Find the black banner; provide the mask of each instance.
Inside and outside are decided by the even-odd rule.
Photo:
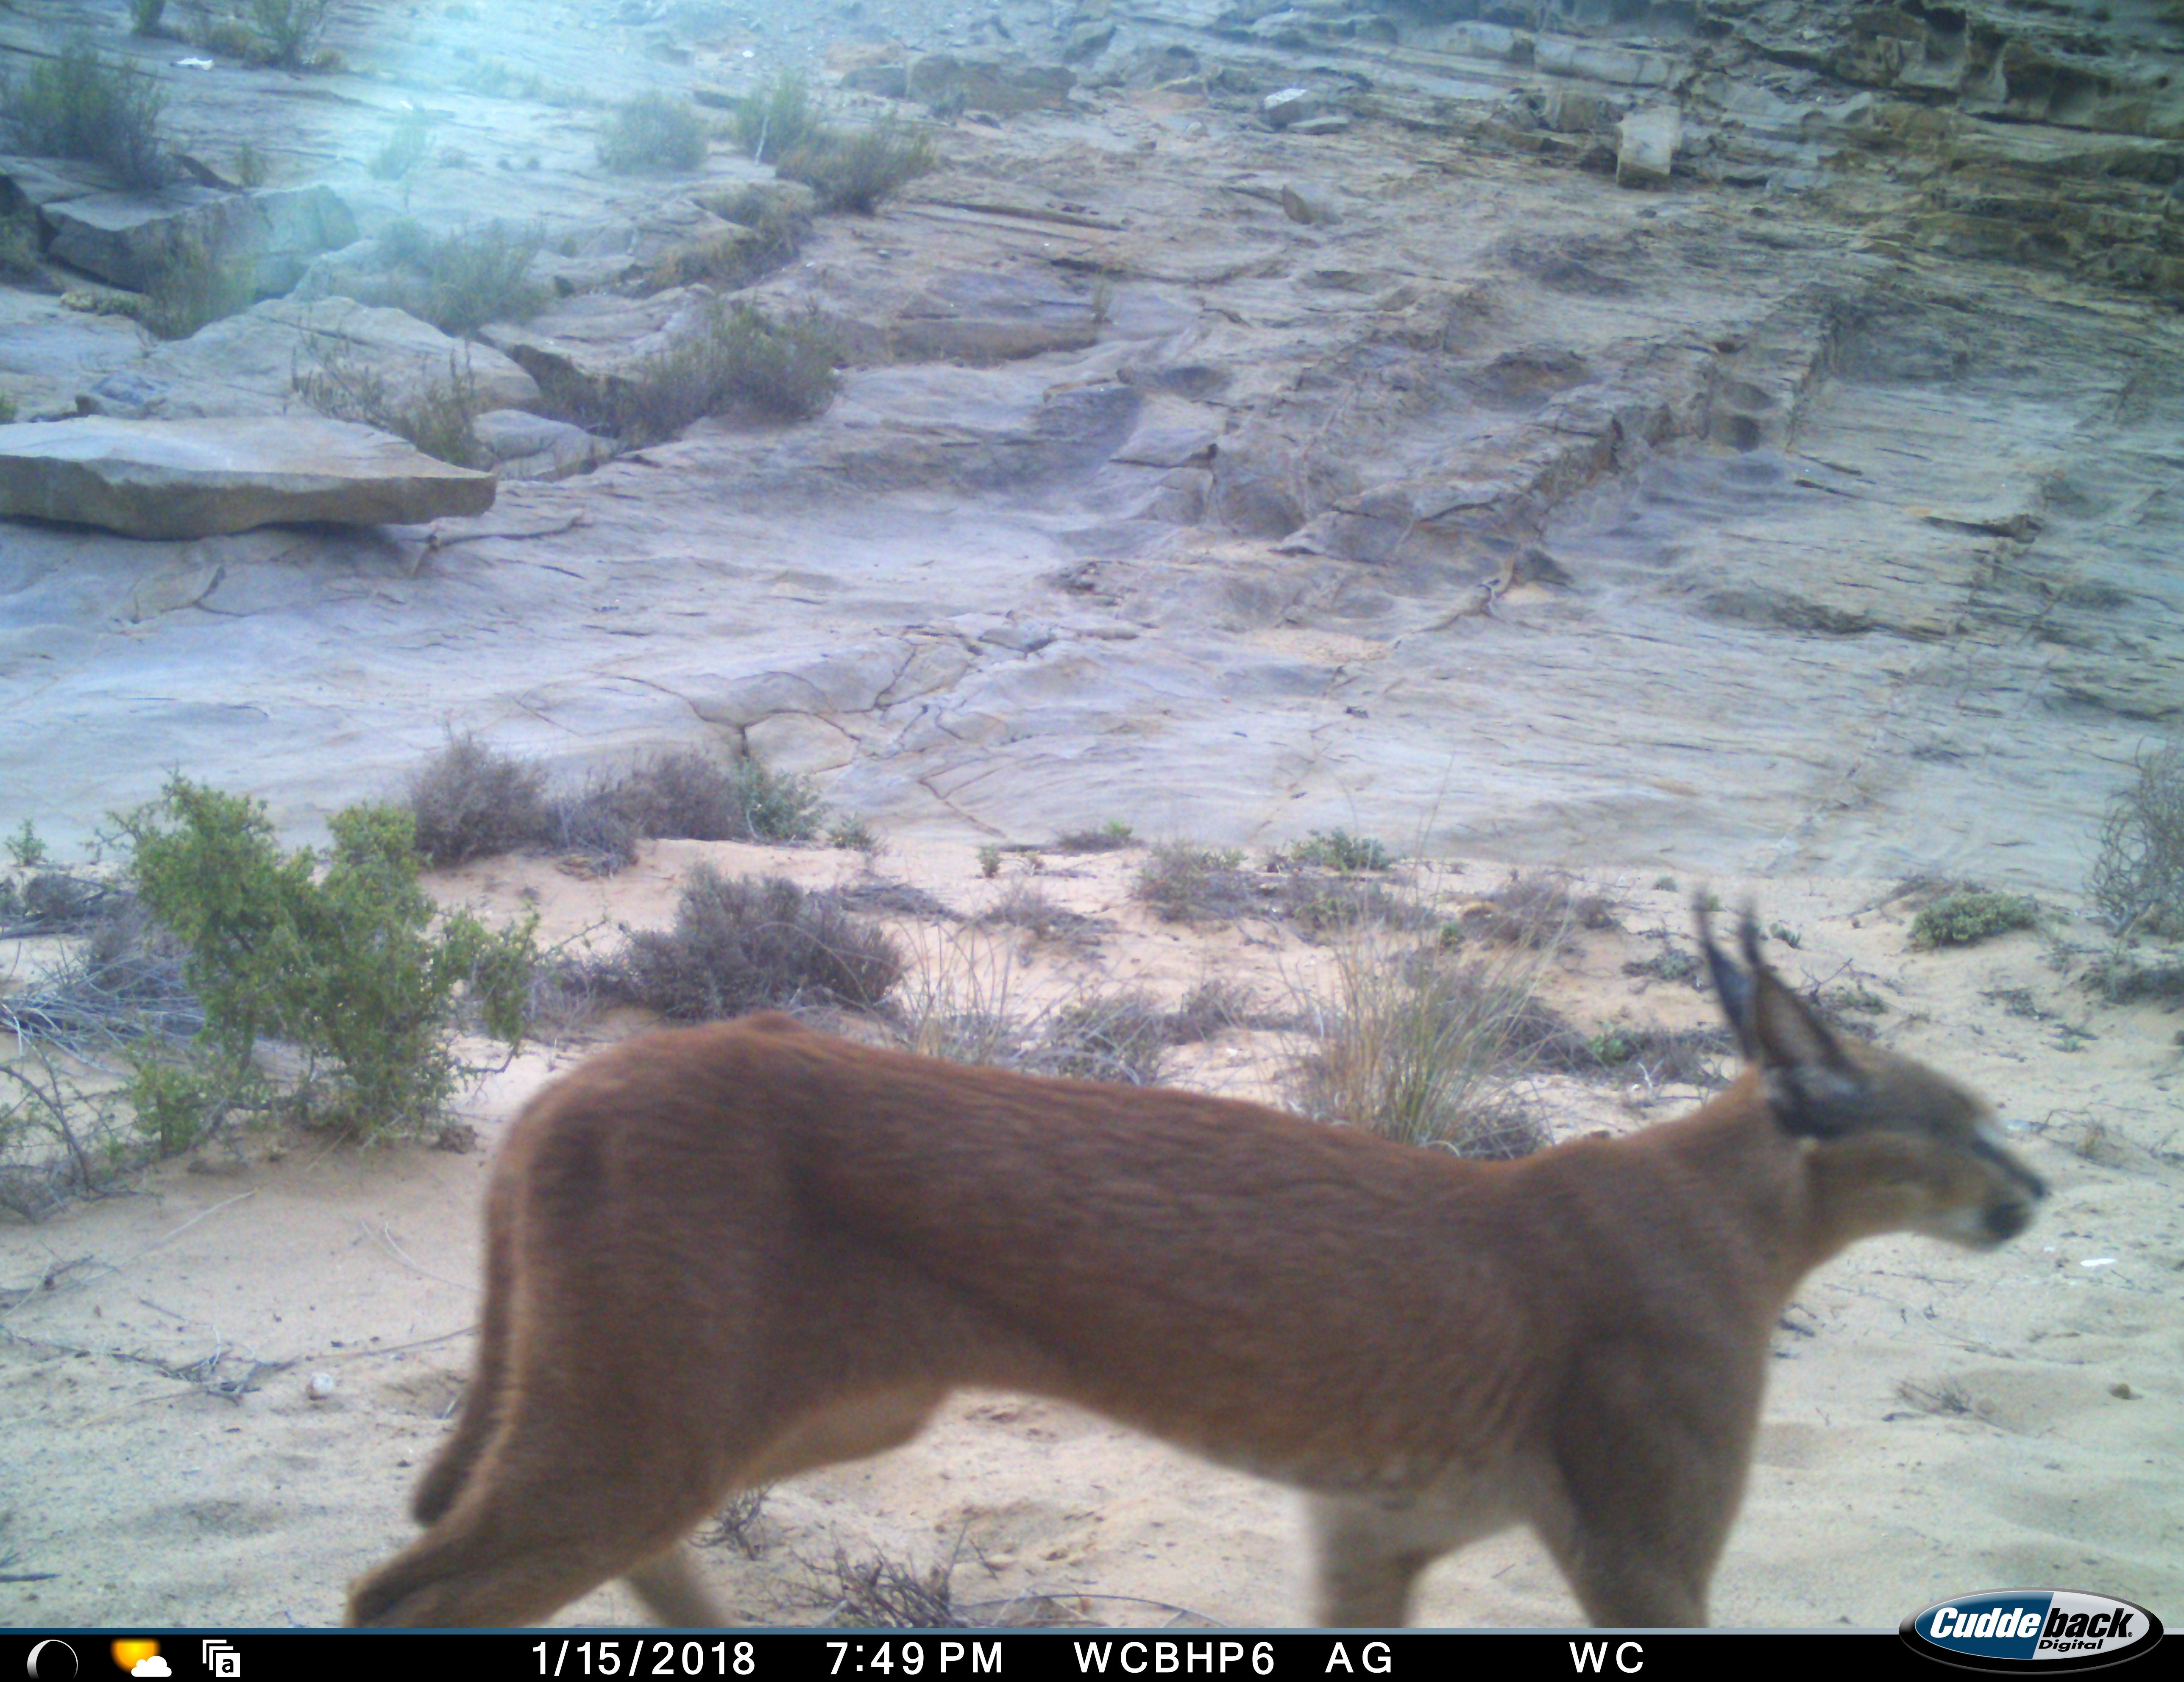
[[[475,1682],[810,1682],[840,1677],[846,1682],[1317,1682],[1440,1678],[1451,1664],[1482,1664],[1528,1677],[1625,1682],[1683,1682],[1726,1663],[1817,1663],[1871,1682],[1900,1675],[1937,1682],[1949,1673],[1913,1652],[1895,1632],[1507,1630],[1351,1632],[1223,1629],[596,1630],[562,1629],[483,1632],[261,1629],[23,1630],[0,1635],[0,1682],[115,1682],[171,1679],[179,1682],[410,1682],[423,1666]]]

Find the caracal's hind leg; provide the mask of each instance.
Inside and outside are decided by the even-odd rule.
[[[678,1546],[627,1573],[627,1585],[659,1624],[672,1628],[711,1628],[722,1626],[727,1621],[721,1607],[698,1579],[688,1553]]]
[[[412,1493],[410,1512],[418,1523],[430,1526],[438,1521],[460,1494],[498,1426],[506,1377],[515,1291],[511,1191],[504,1179],[497,1175],[489,1185],[486,1210],[486,1291],[474,1365],[462,1395],[454,1429]]]
[[[515,1625],[534,1623],[608,1579],[632,1574],[649,1604],[655,1589],[675,1615],[694,1611],[669,1550],[712,1510],[730,1478],[711,1470],[696,1423],[673,1408],[632,1417],[566,1395],[541,1405],[527,1392],[510,1397],[511,1408],[458,1499],[422,1538],[354,1587],[348,1612],[352,1623],[418,1627]]]
[[[1395,1628],[1407,1623],[1415,1579],[1446,1548],[1424,1540],[1409,1514],[1362,1498],[1316,1496],[1308,1499],[1307,1510],[1316,1563],[1318,1622],[1327,1628]]]

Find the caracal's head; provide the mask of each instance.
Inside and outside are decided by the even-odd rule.
[[[1696,908],[1700,936],[1724,1009],[1747,1056],[1760,1071],[1762,1093],[1778,1127],[1805,1144],[1808,1168],[1822,1216],[1842,1242],[1880,1232],[1912,1230],[1974,1248],[1992,1248],[2024,1231],[2047,1189],[2043,1180],[2003,1145],[1987,1106],[1967,1089],[1910,1059],[1836,1035],[1762,960],[1755,918],[1747,909],[1740,933],[1747,968],[1741,970],[1714,943],[1703,899]]]

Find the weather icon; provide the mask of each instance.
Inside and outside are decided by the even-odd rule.
[[[47,1639],[36,1642],[29,1651],[26,1666],[26,1675],[35,1682],[72,1682],[80,1671],[77,1657],[70,1644],[57,1639]]]

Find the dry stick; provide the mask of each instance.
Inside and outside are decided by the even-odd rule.
[[[130,1264],[182,1234],[195,1225],[234,1204],[255,1196],[258,1193],[254,1189],[233,1196],[200,1212],[116,1262],[106,1265],[106,1273],[117,1273]],[[14,1311],[12,1307],[0,1312],[0,1320]],[[14,1072],[1,1068],[0,1072]]]
[[[457,1289],[466,1288],[462,1284],[431,1271],[408,1256],[393,1239],[384,1223],[376,1234],[359,1218],[359,1226],[368,1237],[376,1237],[395,1258],[421,1275]]]

